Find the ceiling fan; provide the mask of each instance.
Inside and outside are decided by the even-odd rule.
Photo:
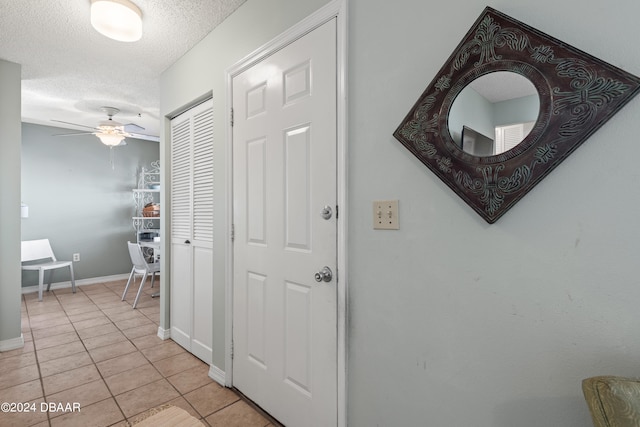
[[[126,145],[125,138],[129,137],[154,141],[159,141],[159,137],[140,133],[134,131],[135,129],[144,130],[144,128],[133,123],[124,125],[114,120],[113,116],[117,114],[120,110],[114,107],[108,107],[104,106],[99,109],[108,115],[108,119],[99,123],[98,126],[94,127],[73,123],[57,120],[51,120],[53,121],[80,127],[92,129],[92,132],[79,132],[63,134],[57,134],[53,136],[69,136],[93,134],[99,138],[102,143],[110,147],[113,147]]]

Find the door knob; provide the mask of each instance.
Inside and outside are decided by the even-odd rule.
[[[332,216],[332,210],[330,206],[328,205],[327,205],[322,209],[321,214],[322,218],[326,220],[330,219]]]
[[[327,266],[325,266],[322,270],[316,273],[315,274],[315,280],[318,282],[322,282],[322,281],[326,282],[330,282],[332,279],[332,273],[331,269]]]

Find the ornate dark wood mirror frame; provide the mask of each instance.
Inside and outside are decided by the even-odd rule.
[[[487,7],[423,93],[394,133],[396,138],[446,184],[490,224],[499,218],[630,100],[636,95],[640,87],[639,78],[562,42],[491,8]],[[509,71],[523,75],[533,83],[539,95],[540,107],[538,118],[532,130],[519,145],[504,153],[485,157],[478,157],[462,151],[452,138],[448,125],[449,114],[452,103],[465,86],[477,78],[495,71]]]

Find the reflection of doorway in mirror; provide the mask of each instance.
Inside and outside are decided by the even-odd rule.
[[[463,126],[461,140],[462,142],[461,147],[464,152],[477,156],[490,156],[495,154],[495,145],[494,141],[495,135],[490,135],[494,138],[485,135],[467,126]]]
[[[502,126],[496,126],[495,131],[495,154],[506,152],[519,144],[530,132],[535,124],[535,121]]]

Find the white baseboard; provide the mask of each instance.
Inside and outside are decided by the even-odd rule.
[[[160,327],[158,327],[158,331],[157,336],[163,340],[169,339],[171,336],[171,330],[169,329],[164,329]]]
[[[0,352],[3,352],[18,349],[23,347],[24,345],[24,338],[22,334],[19,337],[7,340],[0,341]]]
[[[81,286],[114,281],[119,280],[127,280],[129,277],[129,273],[107,276],[83,279],[79,279],[75,280],[76,286]],[[71,288],[71,284],[70,280],[65,282],[54,282],[51,286],[51,290],[62,289],[67,288]],[[22,294],[25,294],[38,292],[38,285],[34,285],[32,286],[22,287]],[[46,289],[46,282],[44,286],[45,291]]]
[[[208,375],[209,377],[221,385],[226,387],[225,380],[225,372],[223,371],[219,368],[214,365],[210,365],[210,369]]]

